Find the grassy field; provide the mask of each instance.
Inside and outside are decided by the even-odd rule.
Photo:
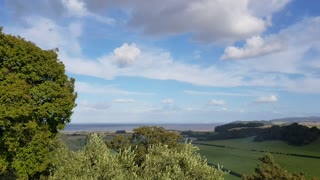
[[[214,145],[227,146],[225,147],[219,147],[204,145],[197,145],[200,149],[200,154],[204,155],[209,162],[222,165],[226,168],[234,171],[241,174],[252,174],[258,162],[258,158],[265,154],[262,152],[255,152],[251,151],[252,149],[259,150],[277,152],[283,153],[300,154],[307,155],[320,156],[320,139],[308,145],[299,147],[286,144],[285,142],[279,141],[253,142],[251,138],[246,138],[242,139],[223,140],[211,141],[202,141],[201,143],[213,144]],[[291,172],[301,172],[305,173],[308,178],[315,177],[320,177],[319,164],[320,166],[320,159],[309,158],[292,156],[276,154],[273,154],[275,161],[286,169]],[[240,179],[230,175],[225,178],[229,180],[236,179]]]

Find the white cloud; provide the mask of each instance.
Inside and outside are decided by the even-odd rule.
[[[269,54],[283,50],[286,48],[286,43],[282,41],[284,40],[279,39],[275,39],[271,37],[264,39],[259,36],[255,36],[246,40],[246,42],[243,48],[241,48],[233,46],[229,46],[225,49],[224,53],[221,58],[221,59],[225,60],[226,59],[238,59],[249,58],[266,55]]]
[[[269,96],[263,96],[258,98],[253,102],[260,103],[274,103],[278,101],[278,97],[275,95],[271,95]]]
[[[224,102],[226,101],[213,99],[209,101],[208,104],[208,105],[221,106],[225,105],[226,103]]]
[[[75,109],[76,114],[78,112],[99,112],[103,111],[101,112],[108,110],[111,106],[111,104],[107,103],[90,103],[86,101],[81,102],[77,103],[77,107]]]
[[[272,14],[281,10],[292,0],[254,0],[249,0],[248,7],[251,13],[259,17],[268,17],[272,15]]]
[[[133,99],[114,99],[113,102],[118,103],[132,103],[136,101]]]
[[[137,48],[136,44],[133,43],[130,45],[126,43],[125,43],[120,47],[115,49],[113,52],[114,53],[113,56],[115,60],[115,64],[116,62],[119,67],[124,67],[129,65],[133,63],[137,58],[140,54],[140,52],[141,52],[139,48]]]
[[[134,62],[124,68],[114,63],[114,55],[113,53],[103,56],[96,61],[74,58],[61,54],[60,59],[65,63],[68,72],[78,74],[86,75],[108,79],[113,79],[114,77],[121,76],[142,77],[146,78],[164,80],[175,80],[199,85],[214,86],[235,86],[240,85],[242,77],[236,71],[228,74],[221,70],[216,69],[214,66],[204,68],[197,65],[184,64],[184,63],[175,61],[167,51],[156,49],[142,49],[140,54]]]
[[[18,35],[32,41],[39,46],[44,49],[51,49],[58,48],[62,51],[67,52],[70,54],[77,54],[77,55],[81,54],[81,49],[80,44],[78,40],[82,33],[82,24],[76,21],[65,26],[60,26],[54,21],[50,19],[36,16],[37,17],[26,17],[25,22],[28,26],[24,28],[18,27],[10,27],[3,29],[13,34]]]
[[[300,22],[280,31],[279,33],[271,36],[275,39],[286,39],[288,47],[285,51],[266,55],[267,56],[253,58],[249,61],[231,61],[223,62],[222,66],[210,65],[212,66],[203,66],[191,64],[175,60],[168,51],[156,48],[139,46],[139,48],[134,44],[124,44],[118,48],[119,52],[115,54],[115,50],[95,59],[85,59],[81,54],[81,47],[78,39],[82,34],[82,24],[78,22],[72,23],[64,27],[47,18],[38,18],[38,21],[33,21],[30,16],[27,27],[6,27],[3,32],[19,35],[34,42],[41,47],[45,49],[60,48],[59,59],[65,63],[67,72],[76,74],[92,76],[110,80],[116,77],[140,77],[161,80],[174,80],[189,83],[196,85],[216,87],[228,87],[251,86],[267,87],[296,92],[319,93],[319,89],[317,85],[320,81],[316,73],[310,70],[310,62],[306,61],[304,55],[311,47],[320,49],[320,39],[317,31],[320,27],[320,17],[312,18],[307,18]],[[116,57],[127,60],[126,62],[131,62],[124,68],[115,63]],[[124,47],[134,49],[129,55],[124,55],[127,51],[120,51]],[[308,70],[303,68],[308,66]],[[288,38],[292,36],[296,38]],[[295,78],[298,74],[299,78]],[[302,84],[306,86],[299,86]]]
[[[254,94],[250,93],[234,93],[220,92],[216,92],[200,91],[188,90],[184,90],[183,92],[190,95],[199,95],[210,96],[214,95],[221,96],[245,96],[243,97],[248,96],[255,96]]]
[[[200,1],[186,0],[177,1],[173,2],[169,0],[159,1],[133,0],[135,1],[115,0],[109,0],[105,2],[102,2],[98,0],[87,0],[86,3],[87,7],[93,11],[111,7],[125,9],[131,17],[129,20],[128,25],[132,27],[141,28],[145,34],[152,35],[172,35],[189,33],[193,33],[196,40],[206,43],[219,42],[231,42],[256,35],[258,35],[265,30],[268,23],[265,17],[269,17],[286,5],[289,1],[279,0],[275,0],[271,3],[268,3],[267,10],[264,10],[263,14],[254,13],[260,11],[262,3],[254,3],[253,0],[236,0],[238,1],[230,0],[202,0]]]
[[[161,100],[161,103],[166,104],[174,104],[174,100],[169,98]]]
[[[78,16],[80,17],[88,15],[89,12],[87,10],[85,6],[84,2],[83,2],[79,0],[62,0],[62,2],[63,4],[70,14],[71,15]]]
[[[113,25],[116,20],[106,16],[110,9],[119,9],[128,14],[127,25],[142,30],[145,34],[159,36],[192,33],[195,40],[206,43],[223,42],[232,42],[260,34],[265,31],[273,14],[284,7],[290,2],[287,0],[275,0],[269,1],[265,0],[261,1],[251,0],[203,0],[199,1],[187,0],[182,0],[173,2],[170,0],[157,1],[139,0],[108,0],[104,1],[98,0],[61,0],[53,1],[45,0],[41,1],[31,0],[27,2],[20,0],[11,0],[6,2],[7,7],[9,8],[15,18],[22,19],[31,15],[63,20],[67,17],[84,18],[91,18],[97,21]]]
[[[113,86],[107,85],[95,84],[91,84],[86,82],[76,81],[75,84],[75,88],[76,92],[86,93],[93,94],[103,94],[122,95],[154,95],[154,93],[146,92],[136,92],[124,90]]]

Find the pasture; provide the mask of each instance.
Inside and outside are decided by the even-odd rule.
[[[303,157],[288,155],[286,154],[294,154],[320,157],[320,139],[308,145],[302,146],[295,146],[289,145],[284,142],[280,141],[276,141],[254,142],[252,138],[244,138],[242,139],[221,140],[209,141],[199,141],[198,143],[208,144],[206,145],[197,145],[200,149],[199,153],[207,158],[208,162],[222,165],[226,168],[236,172],[240,174],[250,174],[254,173],[254,169],[258,162],[258,158],[264,155],[265,153],[259,151],[266,151],[273,152],[273,155],[276,162],[286,169],[291,172],[303,172],[308,178],[315,177],[320,177],[320,173],[319,169],[320,163],[320,158]],[[240,179],[234,176],[229,175],[225,177],[227,180]]]

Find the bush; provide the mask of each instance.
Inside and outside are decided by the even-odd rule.
[[[258,166],[255,170],[255,174],[247,176],[248,175],[244,175],[243,178],[243,180],[273,180],[277,179],[288,180],[306,180],[305,176],[302,174],[294,174],[290,173],[279,165],[275,163],[271,154],[267,153],[264,157],[259,158],[259,162]]]

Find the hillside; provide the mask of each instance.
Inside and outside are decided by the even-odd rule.
[[[283,118],[269,120],[272,122],[319,122],[320,124],[320,117],[312,116],[308,116],[310,117],[293,117]]]

